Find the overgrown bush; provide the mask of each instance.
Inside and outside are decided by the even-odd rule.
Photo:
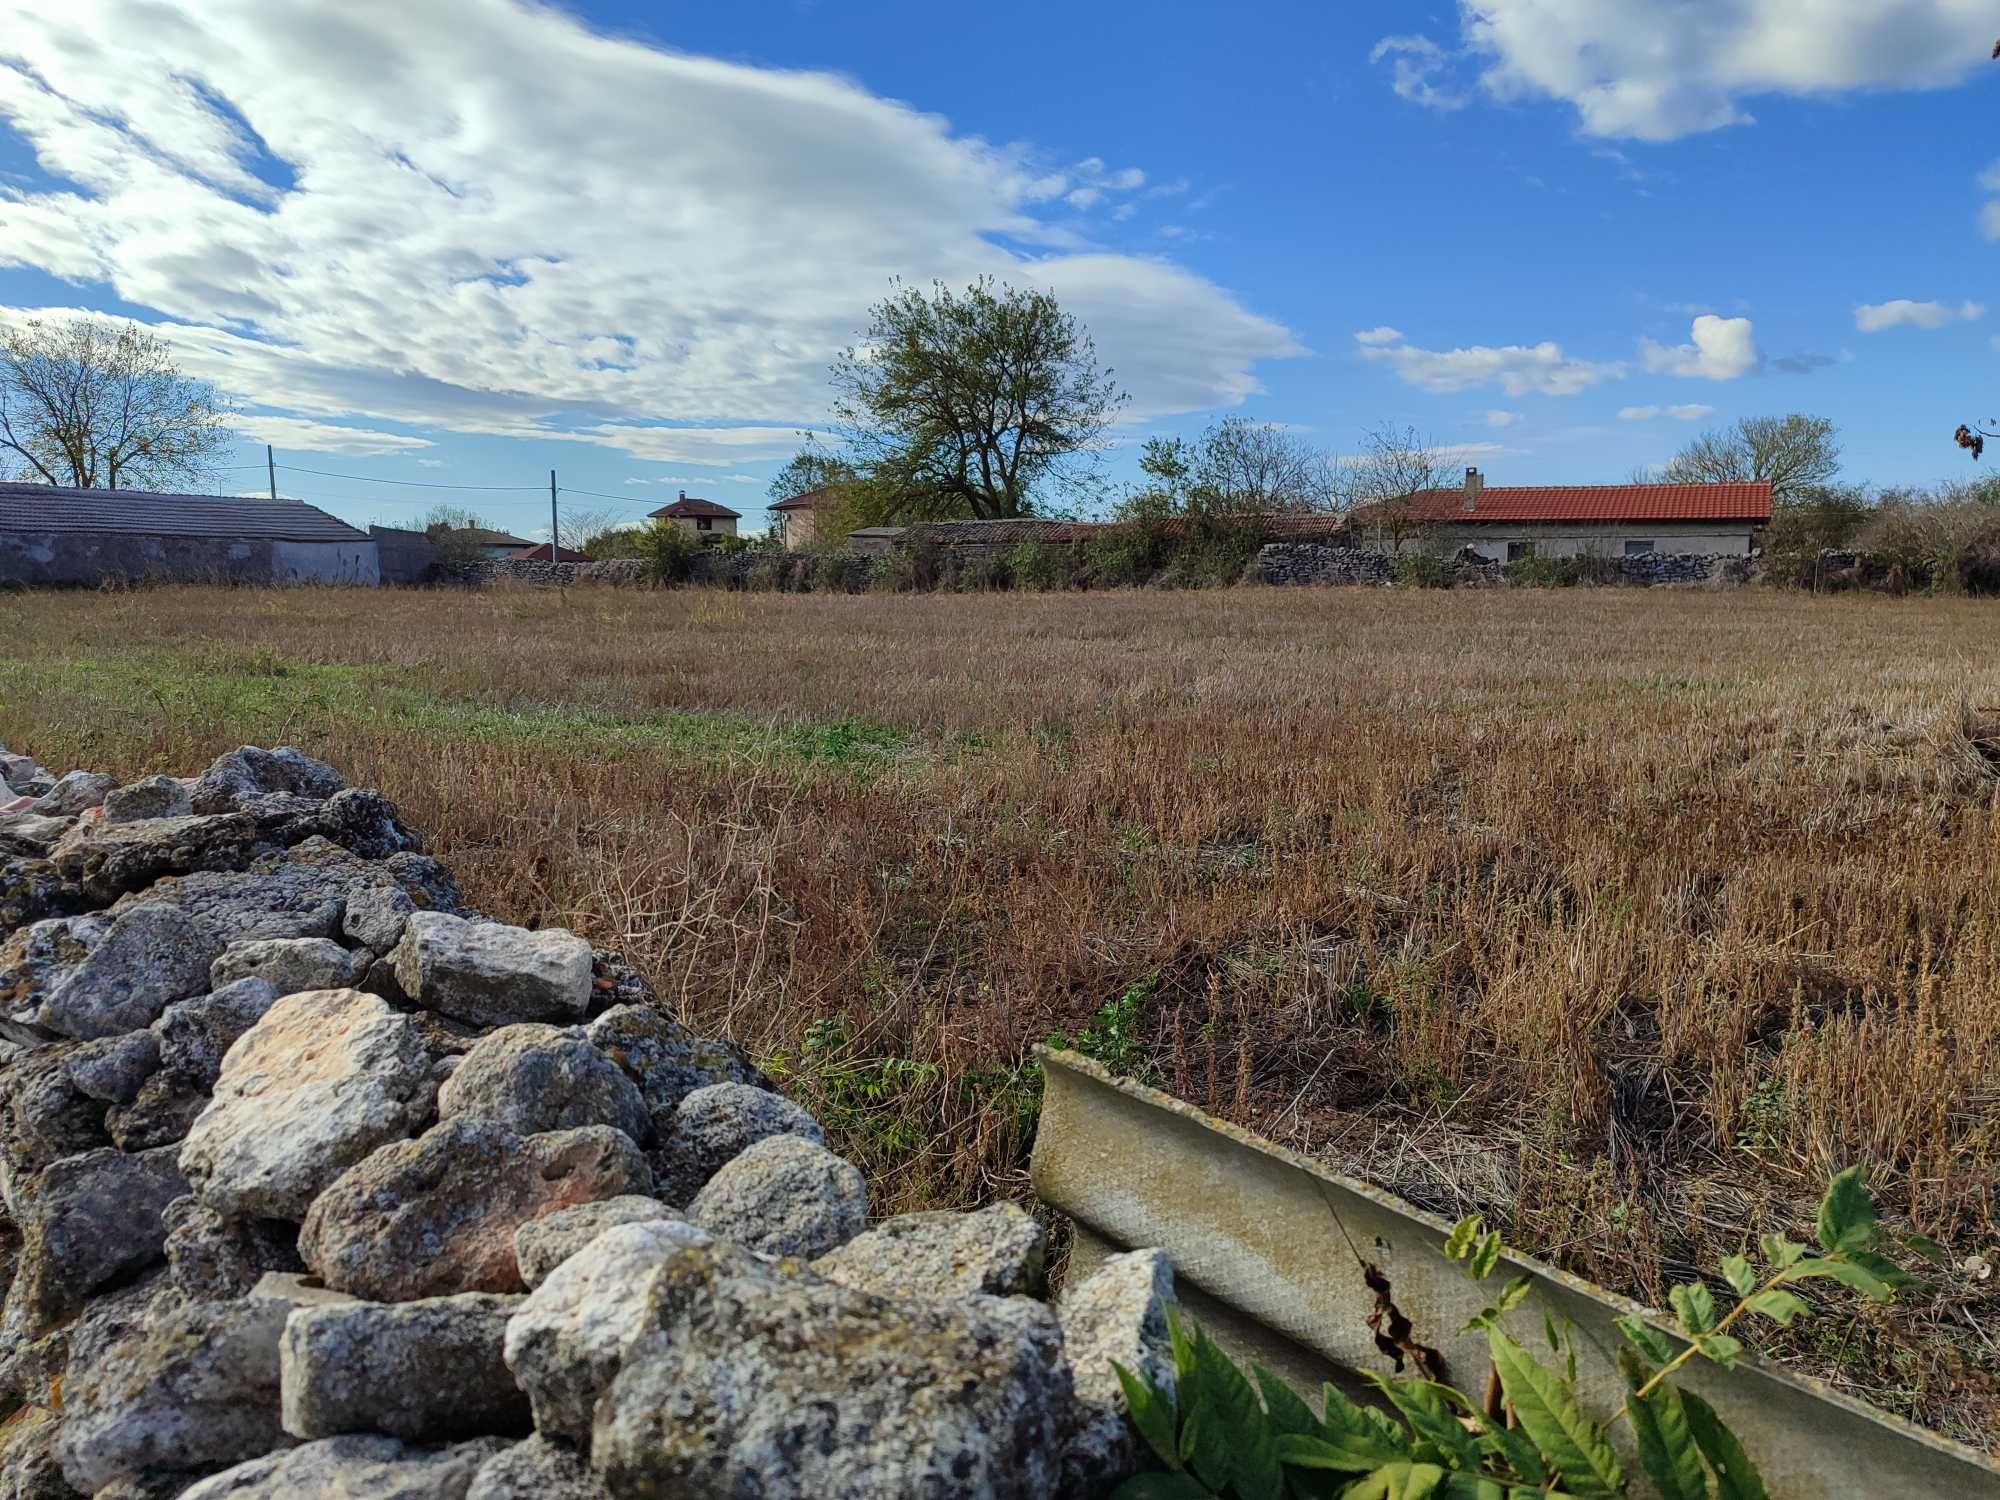
[[[1167,529],[1156,521],[1140,519],[1113,527],[1073,544],[1078,556],[1079,571],[1090,588],[1130,587],[1147,583],[1169,562],[1173,549]]]
[[[1430,549],[1420,548],[1396,552],[1391,559],[1391,578],[1396,585],[1407,587],[1449,589],[1456,583],[1456,573],[1450,559]]]
[[[694,558],[702,548],[693,535],[668,518],[659,518],[635,532],[634,555],[644,563],[649,581],[661,586],[678,586],[688,581]]]
[[[1926,580],[1932,589],[1977,591],[1984,588],[1979,568],[1966,569],[1966,560],[1985,553],[2000,553],[2000,478],[1975,483],[1946,485],[1933,492],[1897,491],[1883,493],[1853,543],[1872,565],[1885,569],[1899,567],[1913,579]]]
[[[1008,568],[1016,588],[1044,591],[1069,588],[1075,582],[1076,562],[1073,546],[1030,540],[1016,545],[1007,555]]]
[[[1781,586],[1819,588],[1825,585],[1822,553],[1848,549],[1870,519],[1871,507],[1866,493],[1857,486],[1817,486],[1794,495],[1774,497],[1772,519],[1763,536],[1764,570],[1766,581]]]

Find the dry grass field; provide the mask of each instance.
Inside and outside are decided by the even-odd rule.
[[[1830,1168],[1872,1162],[1887,1205],[1964,1256],[2000,1244],[2000,742],[2000,607],[1964,601],[1665,591],[1309,591],[882,597],[600,592],[237,592],[193,590],[0,597],[0,737],[53,765],[184,772],[238,743],[295,743],[400,802],[484,908],[509,919],[570,925],[630,955],[690,1020],[736,1034],[832,1122],[890,1210],[1024,1193],[1037,1042],[1058,1031],[1106,1061],[1447,1214],[1484,1209],[1521,1245],[1650,1302],[1759,1228],[1802,1227]],[[2000,1285],[1953,1267],[1906,1306],[1819,1319],[1786,1356],[1856,1393],[1990,1447],[2000,1429]]]

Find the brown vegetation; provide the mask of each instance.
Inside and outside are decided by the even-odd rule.
[[[1829,1169],[1872,1162],[1887,1204],[1963,1255],[1994,1249],[2000,1160],[2000,612],[1968,600],[1683,591],[1316,591],[911,597],[628,592],[270,593],[179,589],[118,595],[18,596],[0,603],[0,732],[44,761],[135,774],[186,767],[238,742],[294,742],[396,798],[485,908],[510,919],[567,923],[627,952],[692,1020],[729,1029],[787,1076],[876,1180],[883,1210],[1020,1193],[1035,1106],[1031,1046],[1057,1030],[1198,1103],[1451,1215],[1481,1209],[1516,1243],[1646,1300],[1737,1247],[1747,1228],[1801,1227]],[[1847,1389],[1978,1442],[2000,1430],[2000,1291],[1951,1265],[1933,1294],[1784,1351]]]

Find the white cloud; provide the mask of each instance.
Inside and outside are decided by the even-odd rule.
[[[435,445],[426,439],[371,430],[334,425],[307,419],[257,413],[238,416],[231,425],[248,440],[267,443],[280,450],[307,451],[353,456],[379,456],[429,448]]]
[[[983,273],[1056,290],[1133,396],[1132,417],[1229,406],[1257,390],[1256,363],[1304,352],[1290,333],[1203,277],[1163,259],[1102,253],[1046,215],[1071,216],[1064,192],[1143,193],[1145,173],[1092,160],[1060,172],[830,75],[748,67],[594,34],[558,10],[500,0],[451,0],[385,9],[306,0],[280,8],[244,0],[165,10],[147,0],[97,0],[14,11],[0,40],[0,124],[17,134],[54,185],[0,181],[0,264],[34,267],[151,310],[187,365],[249,402],[320,419],[370,418],[467,432],[569,438],[719,465],[762,454],[719,455],[717,432],[796,428],[825,418],[827,366],[895,277],[962,283]],[[690,424],[710,437],[663,437],[650,423]]]
[[[1983,234],[1990,241],[2000,241],[2000,198],[1988,202],[1982,206],[1980,221]]]
[[[1587,135],[1661,141],[1750,121],[1749,101],[1761,96],[1813,97],[1850,91],[1941,87],[1957,83],[1986,64],[1980,36],[1994,18],[1990,0],[1684,0],[1670,5],[1648,0],[1470,0],[1461,6],[1465,45],[1488,61],[1480,82],[1495,99],[1552,98],[1574,105]]]
[[[1446,52],[1425,35],[1401,35],[1383,38],[1371,51],[1369,61],[1379,65],[1385,58],[1392,59],[1392,87],[1399,97],[1425,107],[1446,111],[1462,108],[1469,100],[1459,89],[1440,87],[1436,81],[1448,68],[1450,60]]]
[[[1487,426],[1494,429],[1505,429],[1513,426],[1521,420],[1520,414],[1512,411],[1495,409],[1484,412],[1484,419]]]
[[[1699,404],[1653,405],[1649,404],[1621,407],[1616,414],[1618,421],[1651,421],[1663,415],[1680,421],[1696,421],[1713,414],[1715,408],[1709,405]]]
[[[1432,351],[1396,341],[1402,337],[1392,329],[1380,328],[1356,334],[1363,358],[1387,363],[1404,382],[1433,393],[1450,393],[1496,384],[1510,397],[1534,393],[1557,396],[1572,395],[1622,373],[1621,367],[1568,358],[1557,344],[1549,340],[1533,346],[1478,346]]]
[[[440,459],[420,458],[415,461],[419,466],[429,468],[440,468],[445,467],[445,461]]]
[[[1854,311],[1855,327],[1862,332],[1879,332],[1902,327],[1935,329],[1953,321],[1971,321],[1982,317],[1986,310],[1983,305],[1968,300],[1955,305],[1934,300],[1919,302],[1908,299],[1894,299],[1883,303],[1858,305]]]
[[[1721,381],[1734,379],[1756,371],[1763,361],[1755,343],[1753,325],[1749,318],[1725,318],[1705,313],[1691,322],[1691,344],[1667,347],[1648,339],[1641,339],[1641,362],[1648,371]]]

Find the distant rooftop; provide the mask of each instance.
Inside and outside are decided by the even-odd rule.
[[[518,549],[508,555],[515,560],[550,560],[550,544],[544,543]],[[555,561],[578,563],[589,561],[587,554],[567,547],[558,547],[556,551]]]
[[[689,518],[740,519],[740,513],[710,500],[689,496],[682,490],[677,501],[648,513],[654,518]]]
[[[229,539],[333,542],[366,540],[366,534],[322,510],[299,501],[125,490],[82,489],[29,484],[0,484],[0,532],[125,534]]]

